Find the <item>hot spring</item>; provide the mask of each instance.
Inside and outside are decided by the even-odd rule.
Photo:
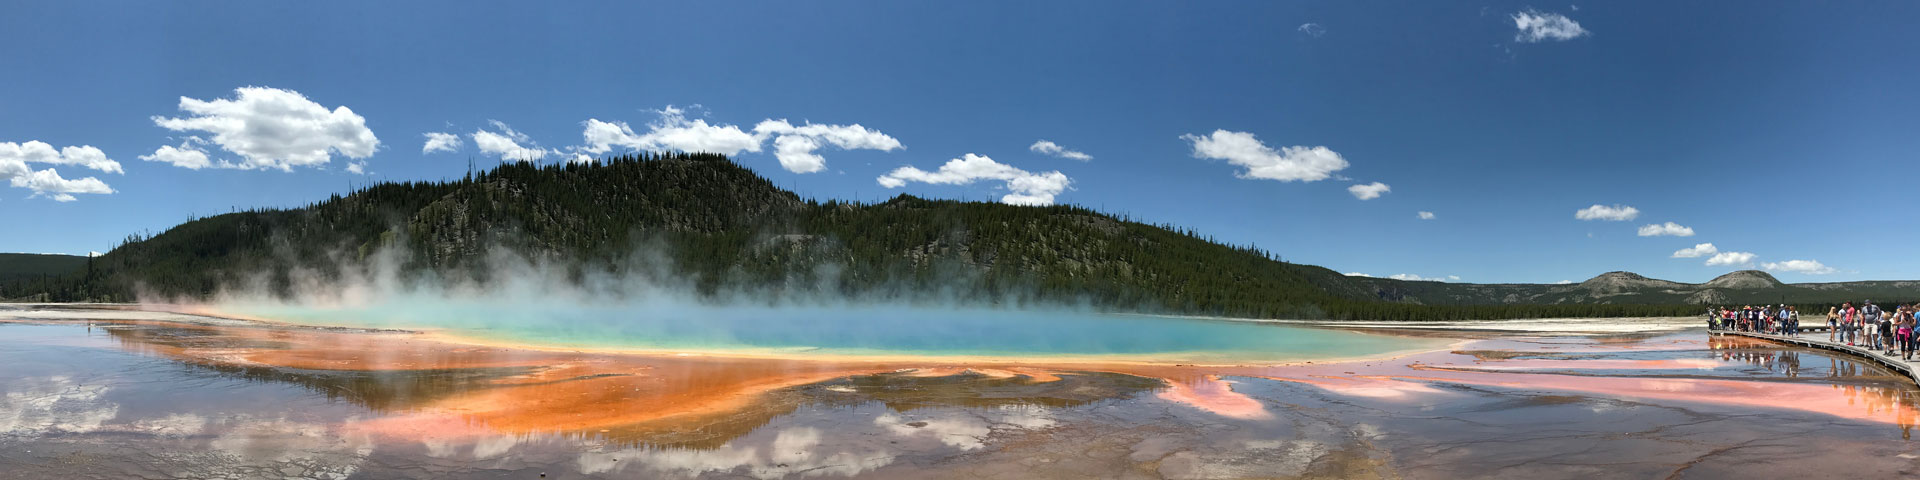
[[[1320,359],[1364,357],[1444,347],[1450,341],[1257,322],[1110,314],[1073,309],[1016,310],[973,307],[942,308],[904,305],[745,306],[666,301],[587,305],[531,304],[520,301],[413,299],[362,305],[319,307],[280,303],[246,303],[217,305],[216,311],[226,314],[306,325],[421,330],[490,343],[566,348],[731,354],[1018,357],[1159,362],[1237,362],[1270,363]]]

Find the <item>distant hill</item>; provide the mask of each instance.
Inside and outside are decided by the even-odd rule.
[[[290,292],[303,280],[298,271],[325,277],[339,266],[376,260],[380,252],[397,253],[398,270],[488,280],[487,260],[501,253],[568,266],[572,278],[599,272],[691,279],[689,288],[709,298],[740,291],[765,296],[823,296],[849,299],[938,298],[956,302],[1084,304],[1107,310],[1265,318],[1452,319],[1694,314],[1697,294],[1758,298],[1759,292],[1795,288],[1830,296],[1855,294],[1855,288],[1754,286],[1743,276],[1708,287],[1653,280],[1620,271],[1574,285],[1477,285],[1351,277],[1318,266],[1294,264],[1253,246],[1222,245],[1195,232],[1170,225],[1146,225],[1076,206],[1034,207],[927,199],[906,195],[872,204],[803,199],[717,154],[639,155],[607,158],[596,164],[533,165],[519,162],[450,182],[387,182],[290,210],[248,210],[189,221],[150,238],[135,236],[95,261],[88,271],[0,282],[0,299],[131,301],[139,296],[202,297],[232,285],[264,285],[269,291]]]
[[[52,254],[0,253],[0,283],[45,277],[65,275],[85,268],[87,257],[81,256]]]
[[[1743,270],[1728,273],[1701,284],[1690,284],[1649,278],[1629,272],[1620,271],[1604,273],[1586,281],[1572,284],[1476,284],[1381,281],[1377,279],[1360,279],[1373,285],[1383,300],[1443,304],[1683,304],[1696,305],[1826,304],[1874,299],[1883,303],[1920,301],[1920,281],[1877,281],[1787,284],[1763,271]]]

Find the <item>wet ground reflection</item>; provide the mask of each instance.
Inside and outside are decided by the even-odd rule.
[[[0,321],[0,466],[0,478],[129,477],[162,478],[374,478],[816,477],[1380,478],[1610,478],[1822,475],[1843,469],[1863,475],[1904,475],[1918,467],[1910,442],[1917,392],[1912,384],[1876,366],[1747,339],[1708,337],[1701,331],[1592,336],[1460,332],[1457,348],[1388,359],[1279,366],[1205,367],[1141,364],[1062,364],[895,359],[865,361],[616,355],[508,349],[439,343],[403,333],[275,327],[143,318]]]

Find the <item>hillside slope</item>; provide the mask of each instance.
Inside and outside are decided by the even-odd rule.
[[[1041,301],[1090,304],[1135,310],[1270,316],[1317,316],[1321,305],[1372,299],[1370,291],[1327,269],[1279,262],[1259,250],[1217,244],[1167,228],[1124,221],[1074,206],[1033,207],[927,200],[904,195],[875,205],[806,201],[720,156],[695,154],[609,158],[597,165],[508,164],[470,179],[382,184],[297,209],[247,211],[194,220],[149,238],[134,238],[100,258],[94,276],[0,286],[0,296],[77,300],[130,300],[137,297],[203,297],[230,286],[265,282],[271,290],[290,291],[300,279],[288,272],[328,273],[342,263],[371,262],[381,252],[399,251],[402,271],[452,272],[485,280],[488,260],[501,252],[535,260],[565,263],[580,271],[619,270],[643,262],[671,277],[688,278],[702,294],[741,290],[773,294],[831,295],[853,298],[933,294],[991,302]]]

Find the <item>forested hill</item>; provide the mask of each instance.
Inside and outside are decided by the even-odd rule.
[[[82,256],[50,254],[0,253],[0,284],[12,281],[23,281],[48,277],[54,277],[81,270],[85,267],[87,258]]]
[[[150,238],[135,237],[90,263],[84,271],[0,282],[0,298],[58,301],[131,301],[141,296],[204,297],[225,286],[263,283],[273,290],[291,291],[296,283],[287,271],[325,272],[399,251],[400,270],[489,280],[488,259],[501,253],[568,266],[576,273],[636,274],[621,270],[634,265],[692,283],[687,287],[703,295],[744,292],[872,299],[933,297],[994,304],[1040,302],[1087,304],[1107,310],[1276,318],[1434,319],[1690,314],[1699,309],[1680,298],[1645,303],[1519,295],[1498,289],[1472,294],[1477,286],[1348,277],[1323,267],[1286,263],[1257,248],[1219,244],[1178,228],[1127,221],[1076,206],[1035,207],[923,199],[904,195],[873,205],[803,199],[721,156],[698,153],[609,157],[596,164],[510,164],[454,181],[385,183],[295,209],[246,211],[193,220]]]

